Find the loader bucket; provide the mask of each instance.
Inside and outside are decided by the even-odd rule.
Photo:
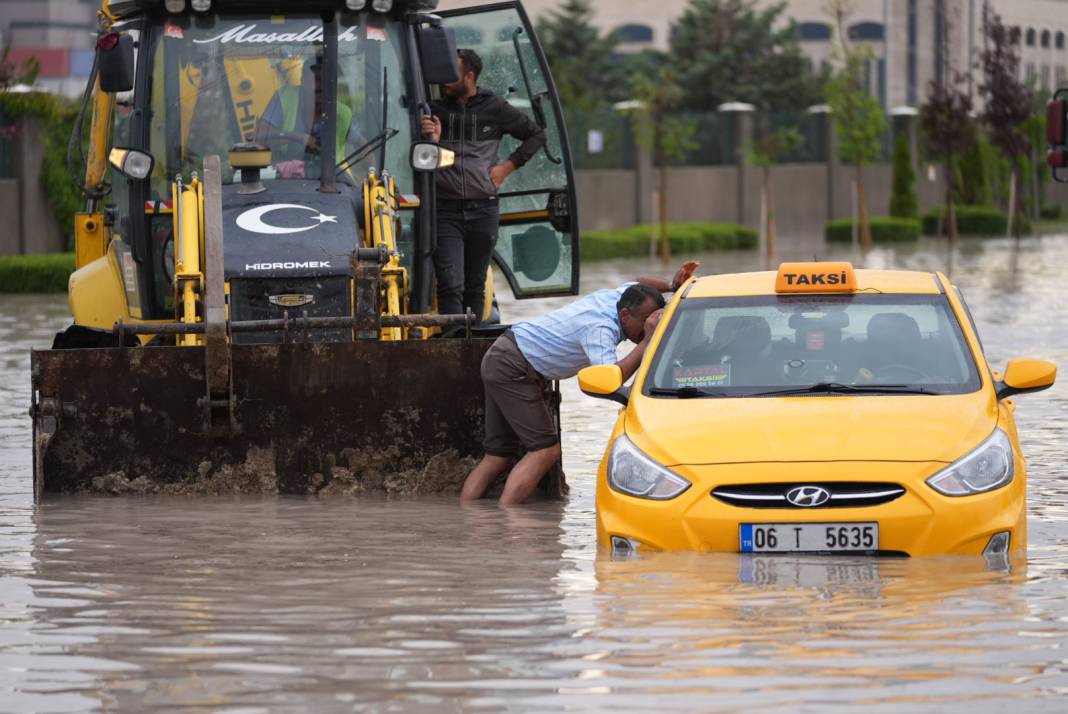
[[[231,397],[222,404],[206,397],[205,347],[132,347],[33,351],[32,362],[35,496],[50,492],[207,494],[270,493],[335,495],[373,493],[404,495],[459,492],[464,477],[482,453],[483,397],[479,366],[492,339],[471,339],[232,345],[230,349]],[[560,497],[566,488],[558,468],[542,482],[543,494]]]

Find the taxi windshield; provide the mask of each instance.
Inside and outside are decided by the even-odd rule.
[[[646,395],[667,397],[746,396],[839,392],[869,394],[898,393],[954,394],[972,392],[981,386],[977,369],[959,325],[944,295],[909,295],[866,294],[841,296],[768,296],[683,299],[660,345],[644,388]]]
[[[272,153],[271,165],[261,173],[264,180],[319,179],[324,171],[339,171],[338,180],[358,183],[369,166],[385,168],[401,182],[411,173],[408,165],[409,123],[404,105],[407,70],[399,24],[377,16],[341,14],[338,25],[337,118],[324,116],[324,25],[318,14],[296,14],[283,16],[200,15],[171,18],[161,26],[153,57],[151,148],[157,159],[153,187],[158,196],[169,196],[169,183],[178,172],[187,177],[200,169],[205,155],[218,154],[223,160],[223,183],[239,180],[228,164],[228,152],[235,143],[252,141],[268,145]],[[335,132],[335,157],[322,157],[325,130]]]

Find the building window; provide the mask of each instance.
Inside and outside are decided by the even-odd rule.
[[[1032,47],[1035,45],[1036,36],[1036,32],[1033,28],[1029,28],[1026,30],[1025,41],[1025,45]]]
[[[1036,68],[1034,62],[1027,62],[1025,68],[1025,82],[1028,84],[1032,84],[1036,76]]]
[[[1058,31],[1055,36],[1054,44],[1056,49],[1065,49],[1065,33],[1061,31]]]
[[[1049,65],[1042,64],[1041,68],[1040,81],[1040,88],[1044,90],[1049,88],[1050,84],[1050,69]]]
[[[653,42],[654,34],[652,29],[648,26],[640,24],[629,24],[619,27],[615,31],[620,42],[627,43],[649,43]]]
[[[803,42],[806,41],[829,41],[832,37],[832,31],[831,26],[825,23],[813,22],[804,22],[798,24],[797,30],[798,34],[798,39]]]
[[[1068,68],[1062,65],[1055,67],[1055,81],[1056,85],[1055,89],[1064,86],[1066,82],[1066,77],[1068,77]]]
[[[914,107],[917,103],[917,11],[917,0],[908,0],[907,13],[907,39],[906,74],[906,103]]]
[[[884,29],[882,23],[872,22],[861,22],[851,26],[848,31],[849,38],[853,40],[866,41],[880,41],[884,39]]]
[[[1050,48],[1050,40],[1051,38],[1050,33],[1047,29],[1041,32],[1040,43],[1042,48]]]

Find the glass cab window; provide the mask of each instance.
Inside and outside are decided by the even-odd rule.
[[[699,298],[683,300],[655,357],[647,388],[673,390],[689,387],[723,396],[744,396],[782,389],[798,389],[826,383],[863,387],[904,386],[940,394],[974,392],[980,385],[975,363],[959,325],[944,296],[924,295],[858,295],[841,297],[810,296],[796,297]]]
[[[301,14],[282,16],[199,15],[171,18],[161,29],[153,63],[151,143],[158,162],[152,189],[157,196],[169,198],[171,181],[179,173],[187,178],[201,167],[205,156],[216,153],[223,159],[223,183],[239,180],[228,164],[228,152],[235,143],[253,141],[266,144],[272,151],[271,166],[261,173],[263,180],[319,179],[324,171],[336,171],[339,179],[357,185],[370,166],[391,171],[402,187],[409,183],[408,150],[411,139],[406,111],[403,107],[406,74],[400,25],[377,18],[342,14],[339,18],[338,83],[334,157],[323,157],[324,133],[331,125],[324,113],[323,24],[318,15]]]
[[[573,175],[564,126],[544,56],[534,39],[527,16],[514,4],[501,3],[487,9],[473,8],[440,12],[447,26],[454,29],[458,48],[475,50],[482,59],[483,70],[478,82],[480,88],[491,91],[531,117],[546,133],[546,145],[525,166],[510,176],[500,189],[500,229],[494,258],[518,298],[578,293],[578,236]],[[501,143],[499,157],[506,158],[519,146],[519,140],[506,136]]]

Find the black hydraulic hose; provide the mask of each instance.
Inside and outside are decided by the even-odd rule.
[[[382,116],[382,131],[386,133],[389,129],[388,124],[388,103],[389,99],[388,82],[388,67],[383,65]],[[386,142],[382,142],[379,165],[379,173],[385,171],[386,167],[385,163],[386,151]]]
[[[90,73],[68,145],[66,159],[67,169],[73,184],[85,198],[94,201],[101,199],[106,195],[110,187],[107,183],[102,184],[100,188],[89,187],[79,175],[78,168],[75,164],[76,153],[80,160],[82,168],[86,166],[87,160],[82,150],[82,146],[84,131],[84,122],[87,109],[92,98],[97,81],[98,73],[97,56],[94,52],[94,58]]]

